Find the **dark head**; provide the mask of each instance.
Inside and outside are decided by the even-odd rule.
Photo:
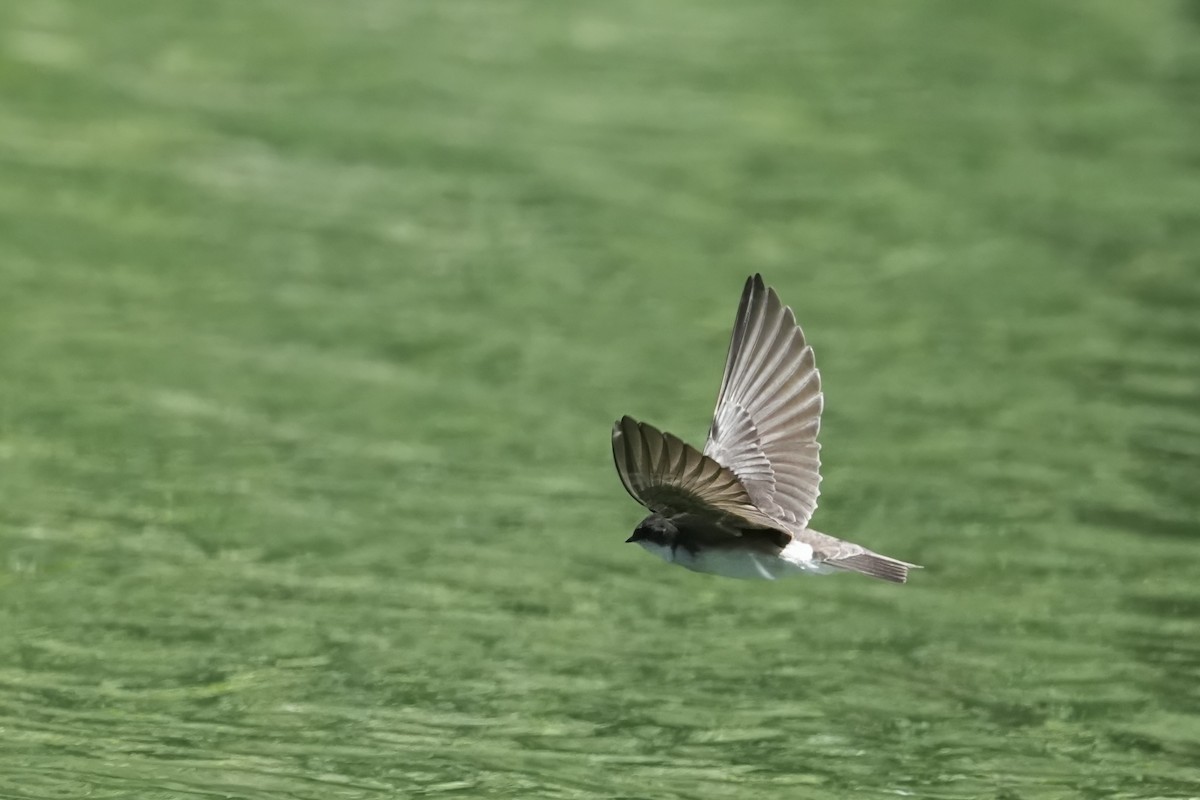
[[[668,519],[658,514],[652,514],[641,521],[633,533],[625,542],[630,543],[654,544],[663,547],[668,547],[673,544],[678,531],[675,525]]]

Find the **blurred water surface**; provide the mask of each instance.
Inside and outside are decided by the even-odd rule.
[[[904,4],[536,3],[12,2],[0,8],[0,684],[0,796],[8,798],[731,797],[1200,798],[1200,205],[1195,4]],[[640,516],[610,468],[609,424],[625,412],[702,442],[742,279],[759,270],[798,311],[828,388],[820,528],[928,567],[903,588],[846,575],[760,585],[689,574],[621,543]]]

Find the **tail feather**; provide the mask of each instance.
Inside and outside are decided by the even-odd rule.
[[[909,569],[921,569],[920,565],[905,562],[868,551],[850,556],[837,559],[831,559],[825,562],[829,566],[856,572],[884,580],[901,584],[906,583]]]

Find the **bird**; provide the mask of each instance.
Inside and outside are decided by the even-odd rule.
[[[919,565],[893,558],[810,528],[821,482],[819,432],[824,398],[814,354],[792,312],[758,274],[748,277],[739,303],[714,415],[703,452],[675,436],[625,415],[612,426],[612,444],[615,466],[626,491],[650,512],[626,539],[668,562],[694,571],[733,578],[772,580],[795,574],[826,574],[848,570],[902,585]]]

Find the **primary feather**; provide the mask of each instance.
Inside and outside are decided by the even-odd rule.
[[[820,376],[811,347],[807,344],[790,308],[784,306],[773,289],[767,288],[758,274],[747,280],[736,318],[719,395],[704,454],[730,469],[742,482],[753,501],[766,512],[805,528],[816,508],[821,477],[818,436],[823,405]]]

